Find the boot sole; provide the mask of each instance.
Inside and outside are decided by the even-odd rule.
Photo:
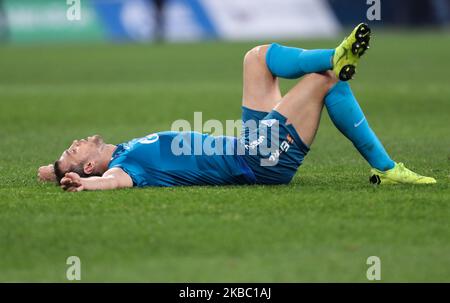
[[[364,23],[359,25],[354,35],[356,40],[352,45],[351,52],[352,50],[353,55],[360,57],[363,56],[367,49],[369,49],[369,45],[371,34],[371,28],[366,24]],[[339,79],[342,81],[347,81],[351,80],[356,72],[356,66],[350,64],[344,66],[341,70],[339,74]]]

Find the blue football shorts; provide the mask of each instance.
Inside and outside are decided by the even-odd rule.
[[[300,138],[294,127],[290,124],[286,124],[288,119],[273,109],[271,112],[265,112],[253,110],[246,107],[242,107],[242,116],[243,126],[240,141],[245,150],[244,159],[256,177],[256,183],[261,184],[286,184],[290,182],[298,169],[309,150],[309,148]]]

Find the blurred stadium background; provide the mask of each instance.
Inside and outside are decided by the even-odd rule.
[[[0,0],[1,11],[0,16],[1,40],[13,43],[25,42],[72,41],[157,41],[161,40],[174,41],[193,41],[207,39],[242,40],[268,39],[296,39],[312,37],[329,37],[335,35],[342,26],[353,25],[360,22],[370,7],[380,4],[379,20],[374,20],[373,25],[404,27],[418,27],[422,26],[446,28],[450,21],[450,0],[391,0],[387,1],[369,0],[245,0],[81,0],[81,19],[76,22],[67,22],[67,7],[76,0]]]
[[[449,0],[144,0],[81,0],[80,21],[68,21],[75,0],[0,0],[0,214],[0,281],[66,281],[66,257],[73,255],[80,256],[82,264],[82,281],[277,281],[366,281],[366,258],[374,254],[382,259],[382,281],[450,281],[449,140],[448,126],[450,107],[449,71],[450,67]],[[275,41],[305,48],[335,47],[350,27],[364,20],[375,28],[372,46],[351,85],[373,127],[393,157],[420,173],[437,177],[438,185],[430,187],[405,186],[379,188],[368,185],[368,166],[347,140],[340,135],[325,114],[312,151],[289,186],[158,188],[67,194],[52,184],[42,184],[36,181],[37,167],[54,161],[73,139],[99,132],[109,142],[117,143],[156,131],[167,130],[175,119],[191,119],[194,111],[203,111],[203,119],[240,119],[242,60],[245,52],[258,43]],[[368,9],[381,3],[380,20],[367,20]],[[294,82],[281,81],[284,92]]]

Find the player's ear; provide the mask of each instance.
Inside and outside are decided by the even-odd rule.
[[[83,167],[83,170],[86,175],[90,175],[94,173],[93,172],[95,167],[95,162],[91,161],[86,163],[85,163]]]

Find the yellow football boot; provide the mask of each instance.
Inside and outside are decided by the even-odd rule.
[[[393,168],[384,172],[378,170],[374,168],[371,169],[370,183],[377,184],[432,184],[437,183],[435,179],[431,177],[422,176],[412,171],[405,167],[403,163],[396,163]]]
[[[356,67],[360,58],[365,52],[369,47],[369,43],[371,35],[371,31],[368,25],[364,23],[357,25],[348,37],[344,39],[342,43],[335,49],[335,53],[333,57],[333,70],[336,76],[342,81],[347,81],[352,79],[356,71]]]

